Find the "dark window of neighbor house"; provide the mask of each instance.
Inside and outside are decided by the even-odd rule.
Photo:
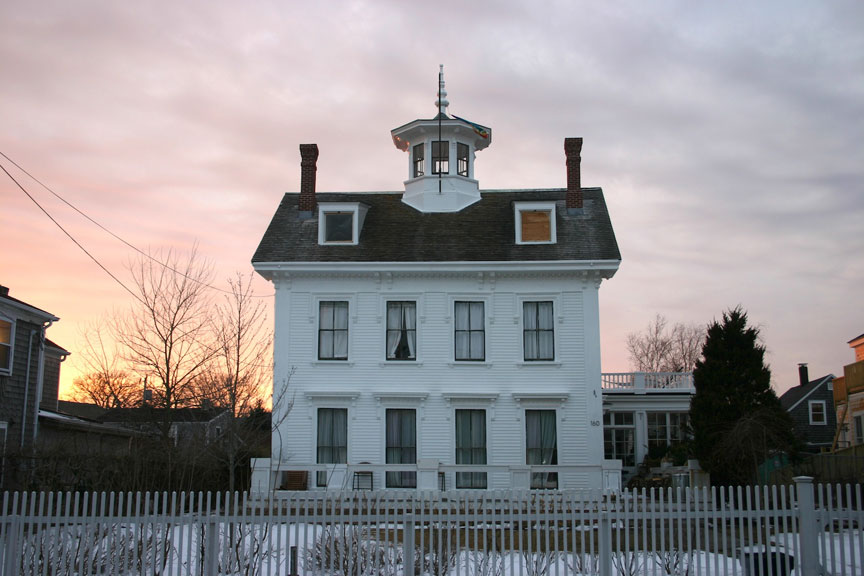
[[[864,414],[862,414],[854,417],[853,421],[854,425],[855,445],[864,444]]]
[[[461,176],[468,177],[469,175],[469,149],[468,145],[461,143],[457,143],[457,174]]]
[[[13,323],[0,318],[0,373],[7,374],[11,373],[13,353],[12,354],[13,346]]]
[[[635,467],[635,458],[634,421],[632,412],[607,412],[604,416],[604,445],[605,459],[620,459],[624,467]]]
[[[449,141],[432,141],[432,174],[449,174]]]
[[[347,463],[347,408],[318,408],[317,435],[317,464],[342,464]],[[317,486],[326,488],[329,475],[329,471],[319,471],[317,475]]]
[[[386,452],[385,456],[387,464],[415,464],[417,456],[416,451],[416,413],[414,409],[386,409]],[[391,488],[416,488],[416,471],[395,471],[386,473],[386,487]]]
[[[551,466],[558,464],[557,453],[557,427],[555,410],[525,410],[526,434],[526,464],[530,465]],[[558,472],[531,472],[531,489],[558,489]]]
[[[353,242],[353,224],[354,212],[327,212],[325,215],[325,230],[324,239],[326,243],[332,243]]]
[[[486,414],[484,409],[457,409],[455,413],[456,419],[455,428],[456,464],[471,465],[487,465],[486,442]],[[456,489],[485,489],[487,485],[487,474],[483,472],[456,472]]]
[[[348,356],[348,301],[322,301],[319,305],[319,351],[318,356],[320,360],[347,360]]]
[[[542,302],[523,302],[523,337],[524,361],[549,361],[554,360],[554,327],[553,302],[549,301]]]
[[[484,361],[485,355],[484,302],[454,302],[454,355],[456,361]]]
[[[416,360],[416,302],[387,302],[387,311],[386,352],[386,360]]]
[[[413,177],[423,176],[425,172],[425,148],[423,143],[413,146]]]

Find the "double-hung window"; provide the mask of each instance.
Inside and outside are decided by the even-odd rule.
[[[347,425],[347,408],[318,408],[317,435],[317,463],[322,464],[342,464],[347,463],[347,440],[348,436]],[[326,487],[329,472],[320,470],[317,475],[317,486]]]
[[[604,415],[604,449],[605,459],[620,459],[624,467],[635,467],[635,432],[633,416],[633,412],[609,412]]]
[[[551,361],[555,359],[554,348],[554,317],[552,301],[543,301],[535,302],[523,302],[523,348],[525,361]]]
[[[416,360],[416,302],[397,301],[395,302],[387,302],[386,360]]]
[[[319,307],[318,360],[347,360],[348,356],[348,301],[321,301]]]
[[[425,172],[425,153],[424,144],[420,143],[413,147],[413,177],[423,176]]]
[[[526,465],[536,465],[549,466],[558,464],[557,451],[557,433],[556,410],[525,410],[526,434]],[[554,472],[532,472],[531,477],[531,489],[558,489],[558,474]]]
[[[386,409],[386,464],[416,464],[416,411],[412,409]],[[387,488],[416,488],[416,471],[389,471],[385,474]]]
[[[467,144],[457,143],[457,175],[467,177],[469,176],[469,148]]]
[[[481,361],[485,360],[484,302],[470,302],[456,301],[454,305],[454,358],[458,361]]]
[[[449,141],[432,141],[432,174],[449,174]]]
[[[809,421],[810,425],[827,425],[826,410],[826,404],[824,400],[814,400],[808,402],[809,408]]]
[[[0,318],[0,374],[10,374],[12,369],[13,357],[13,322]]]
[[[486,440],[486,414],[484,409],[457,409],[455,413],[456,455],[456,465],[487,465]],[[456,472],[456,489],[485,489],[487,485],[487,472]]]

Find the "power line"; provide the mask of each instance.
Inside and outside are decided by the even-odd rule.
[[[155,258],[150,254],[143,251],[105,227],[72,204],[51,188],[33,175],[0,150],[0,155],[38,184],[76,212],[96,226],[116,239],[142,256],[171,271],[192,281],[216,291],[231,295],[233,292],[219,288],[192,277]],[[3,168],[4,172],[35,202],[31,195]],[[254,298],[269,298],[274,295],[261,295],[249,294]],[[55,224],[59,225],[40,205],[36,203]],[[71,237],[61,226],[61,230]]]
[[[0,167],[7,175],[48,218],[95,263],[107,274],[125,290],[142,304],[146,305],[141,298],[121,281],[110,271],[82,245],[43,207],[39,203],[5,168],[1,163]]]

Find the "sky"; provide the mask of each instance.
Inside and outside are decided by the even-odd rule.
[[[603,372],[629,371],[626,334],[643,330],[658,312],[673,322],[707,324],[739,304],[760,329],[778,393],[797,383],[797,363],[808,362],[811,377],[841,372],[855,357],[846,342],[864,332],[864,239],[864,2],[744,2],[342,1],[143,1],[139,2],[7,0],[0,4],[0,151],[92,219],[142,250],[198,250],[214,267],[219,287],[237,272],[251,272],[250,259],[284,192],[299,191],[299,143],[318,143],[318,191],[399,191],[407,174],[407,155],[394,148],[388,131],[414,119],[433,117],[439,64],[444,64],[451,112],[492,128],[492,145],[477,155],[475,170],[481,189],[566,187],[563,138],[583,136],[582,184],[603,188],[623,258],[619,272],[600,288]],[[130,306],[131,297],[90,259],[7,176],[0,171],[0,281],[14,296],[60,317],[47,336],[73,353],[64,365],[61,386],[65,391],[81,368],[75,353],[88,326]],[[1,163],[52,216],[105,267],[127,284],[135,251],[103,232],[0,156]],[[272,294],[272,287],[259,276],[254,285],[259,295]]]

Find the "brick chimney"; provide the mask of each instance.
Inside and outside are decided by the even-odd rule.
[[[799,384],[802,386],[809,384],[808,366],[806,363],[798,363],[799,379]]]
[[[567,172],[567,182],[566,205],[569,213],[582,211],[583,206],[583,197],[581,185],[581,152],[583,140],[580,136],[580,138],[565,138],[564,149],[565,149]]]
[[[0,296],[8,296],[9,292],[9,288],[5,286],[0,285]]]
[[[301,180],[299,202],[298,208],[300,213],[308,217],[316,208],[316,184],[317,160],[319,153],[317,144],[302,144],[299,146],[301,157]]]

